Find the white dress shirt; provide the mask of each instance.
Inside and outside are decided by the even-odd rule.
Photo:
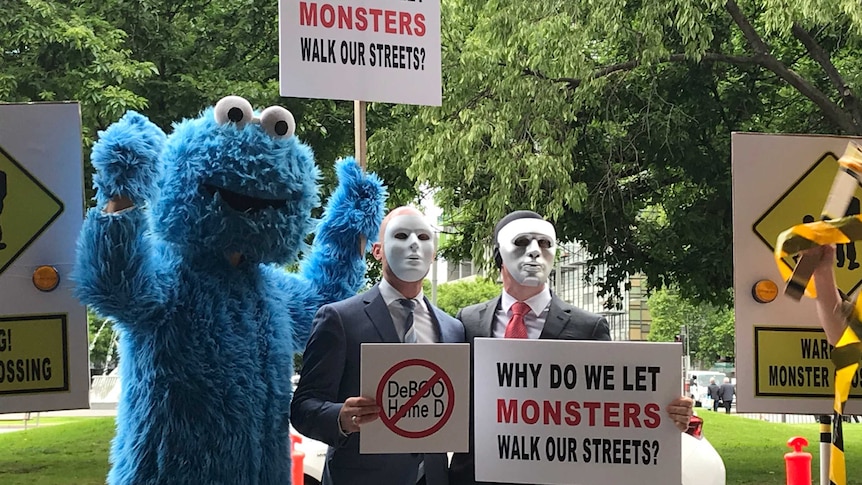
[[[426,305],[422,290],[412,299],[415,303],[413,325],[417,343],[434,343],[438,342],[436,330],[431,317],[429,308]],[[396,330],[402,341],[406,330],[404,327],[407,315],[407,309],[401,304],[400,299],[407,299],[400,292],[384,279],[379,282],[379,289],[382,297],[389,311]]]
[[[524,315],[524,319],[527,330],[528,339],[538,339],[542,332],[548,314],[551,297],[550,290],[546,284],[542,291],[530,298],[524,301],[531,309]],[[517,300],[503,289],[500,307],[496,313],[493,331],[493,337],[498,338],[504,338],[507,325],[512,315],[511,308]]]

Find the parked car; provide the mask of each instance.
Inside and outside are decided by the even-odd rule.
[[[708,389],[710,378],[715,378],[716,384],[721,385],[726,374],[714,371],[698,370],[691,370],[686,372],[686,380],[684,386],[685,394],[694,400],[694,406],[702,406],[704,402],[708,400]]]

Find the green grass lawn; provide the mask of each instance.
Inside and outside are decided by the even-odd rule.
[[[95,485],[104,484],[108,468],[107,458],[109,445],[114,433],[114,418],[65,418],[66,423],[58,423],[51,420],[41,420],[38,428],[31,427],[25,431],[17,431],[0,434],[0,484],[7,485]],[[36,424],[32,421],[28,426]]]
[[[108,467],[107,459],[109,443],[114,433],[114,418],[59,418],[55,420],[41,420],[39,428],[0,434],[0,485],[103,485]],[[806,451],[813,454],[812,476],[814,485],[819,484],[819,424],[798,425],[770,423],[700,410],[698,414],[705,420],[704,433],[723,458],[727,471],[727,485],[785,485],[783,454],[790,450],[785,444],[792,436],[804,436],[810,444]],[[848,485],[862,485],[862,424],[845,424],[845,444],[847,452]]]
[[[812,477],[814,485],[819,484],[819,424],[779,424],[755,420],[698,409],[698,415],[704,419],[704,434],[722,457],[727,471],[727,485],[786,485],[784,454],[792,450],[785,445],[792,436],[804,436],[810,445],[804,450],[812,454]],[[844,423],[844,434],[848,485],[862,485],[862,423]]]

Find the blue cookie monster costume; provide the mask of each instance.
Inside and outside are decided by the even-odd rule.
[[[269,485],[290,483],[289,418],[294,352],[304,348],[316,310],[323,304],[353,296],[364,283],[366,267],[359,240],[366,237],[365,252],[377,235],[384,211],[385,190],[377,175],[365,174],[352,158],[337,162],[338,184],[319,222],[311,217],[318,204],[318,172],[311,149],[294,137],[295,121],[288,110],[274,105],[257,114],[246,99],[229,95],[194,119],[180,121],[168,137],[145,117],[132,111],[102,133],[92,152],[98,206],[89,211],[80,235],[75,273],[77,297],[102,315],[114,319],[119,336],[121,391],[108,483],[114,485]],[[301,251],[304,257],[296,274],[281,267],[294,262]],[[135,205],[120,211],[108,204],[113,200]],[[303,242],[318,222],[313,248]]]

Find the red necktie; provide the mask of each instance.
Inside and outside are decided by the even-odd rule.
[[[504,337],[507,338],[517,338],[524,339],[528,338],[526,325],[524,320],[524,316],[530,309],[529,305],[520,301],[514,303],[511,308],[512,312],[512,316],[507,325]]]

